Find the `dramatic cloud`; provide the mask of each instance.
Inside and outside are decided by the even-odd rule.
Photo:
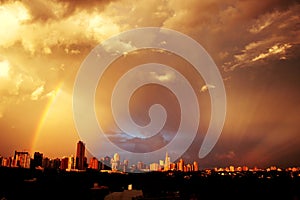
[[[300,6],[295,4],[288,9],[279,10],[281,9],[275,9],[259,16],[251,25],[250,23],[248,27],[249,34],[245,33],[248,38],[244,41],[240,41],[242,45],[245,42],[245,46],[238,46],[237,53],[232,55],[234,57],[229,61],[224,63],[224,67],[226,71],[233,70],[238,67],[242,67],[253,66],[257,65],[257,61],[269,58],[274,60],[287,59],[287,58],[295,55],[289,54],[287,50],[292,51],[295,45],[299,45],[300,41],[299,33],[299,29],[294,28],[298,26]]]
[[[300,142],[298,138],[300,102],[299,87],[300,19],[300,1],[267,0],[263,1],[242,0],[206,1],[191,0],[187,1],[173,0],[156,1],[108,0],[77,1],[67,0],[42,1],[34,0],[12,1],[0,1],[0,139],[1,143],[0,154],[9,156],[17,148],[23,149],[31,141],[39,141],[36,146],[50,156],[60,157],[64,154],[73,154],[76,141],[78,137],[72,117],[72,95],[75,77],[81,64],[93,48],[103,41],[121,32],[136,28],[152,26],[170,28],[188,35],[204,47],[217,65],[224,80],[228,103],[225,127],[215,148],[208,157],[200,161],[207,166],[228,164],[227,159],[240,164],[250,164],[255,162],[262,165],[288,163],[284,158],[289,154],[289,162],[299,164],[299,147]],[[180,73],[193,74],[188,79],[192,82],[201,108],[201,119],[209,125],[209,100],[207,91],[212,90],[216,87],[208,83],[204,85],[184,62],[178,62],[174,55],[163,50],[151,49],[149,54],[135,50],[134,42],[119,41],[104,47],[110,53],[123,52],[122,61],[108,79],[104,88],[112,88],[116,78],[132,64],[141,64],[143,59],[137,55],[143,55],[149,60],[156,57],[158,62],[163,59],[156,54],[167,56],[169,65],[175,64]],[[144,109],[135,116],[140,120],[147,119],[141,114],[152,102],[158,89],[154,88],[149,92],[140,92],[137,104]],[[141,78],[148,80],[171,81],[177,83],[178,78],[174,72],[157,70]],[[117,130],[109,115],[110,108],[106,107],[100,111],[102,122],[108,130]],[[192,152],[185,153],[187,158],[194,159],[192,155],[197,155],[205,131],[201,120],[199,131],[199,138]],[[165,91],[160,91],[160,97],[170,110],[180,113],[170,101],[175,97],[168,96],[169,100],[162,97]],[[179,124],[175,114],[168,117],[170,127],[166,127],[170,133],[174,131],[172,125]],[[167,135],[162,135],[157,142],[162,145],[171,138]],[[110,103],[108,91],[99,95]],[[124,147],[129,138],[120,138]],[[131,56],[138,58],[138,62],[130,61]],[[57,141],[63,134],[65,140]],[[162,41],[161,46],[165,45],[167,41]],[[141,148],[133,145],[129,148]],[[59,148],[55,148],[59,141]],[[136,141],[132,140],[131,146]],[[143,36],[137,38],[142,40]]]
[[[10,46],[10,45],[14,44],[16,38],[18,38],[21,31],[22,31],[22,27],[24,23],[30,19],[30,15],[29,15],[28,11],[21,2],[14,2],[6,4],[0,6],[0,17],[1,21],[0,28],[0,45],[6,47]]]
[[[1,6],[0,12],[0,16],[5,23],[1,23],[0,36],[1,36],[0,45],[4,47],[8,47],[18,42],[20,42],[26,51],[32,54],[40,53],[51,54],[54,47],[63,45],[70,52],[78,52],[78,49],[69,49],[71,45],[83,43],[92,43],[99,42],[107,37],[117,33],[120,31],[118,25],[116,24],[107,16],[97,12],[97,10],[90,12],[86,10],[80,10],[70,16],[61,19],[60,16],[52,20],[46,21],[41,20],[37,21],[32,21],[31,19],[38,16],[31,14],[36,14],[35,12],[31,13],[26,7],[25,5],[20,2],[13,2],[11,3],[7,3]],[[56,10],[57,4],[60,10],[66,9],[58,3],[51,2],[48,6],[48,4],[43,7],[49,10]],[[38,5],[30,4],[39,8],[43,3],[39,3]],[[47,15],[47,12],[43,12],[44,15]],[[7,34],[8,32],[12,34]]]

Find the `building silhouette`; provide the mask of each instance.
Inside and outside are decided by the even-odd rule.
[[[103,170],[111,170],[111,158],[108,156],[103,157],[105,158],[101,158],[101,164],[100,169]]]
[[[32,164],[31,164],[33,168],[42,167],[43,155],[43,154],[39,152],[35,152],[34,155],[34,157],[32,161]]]
[[[85,145],[82,141],[78,141],[77,145],[76,156],[76,166],[75,164],[76,169],[80,170],[84,170],[85,168]]]
[[[68,169],[68,164],[69,158],[68,157],[64,157],[61,159],[60,168],[61,170],[65,170]]]

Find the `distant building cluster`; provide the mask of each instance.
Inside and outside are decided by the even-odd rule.
[[[85,155],[85,145],[82,141],[78,141],[75,156],[65,156],[61,158],[51,159],[47,157],[43,157],[43,154],[39,152],[35,152],[32,159],[28,151],[15,151],[14,156],[6,158],[0,156],[0,166],[5,167],[32,168],[39,169],[43,169],[48,168],[57,169],[67,171],[81,171],[92,170],[104,172],[132,172],[171,171],[192,172],[199,171],[199,167],[197,162],[189,163],[186,164],[183,159],[180,159],[176,162],[171,162],[171,159],[167,151],[164,160],[160,160],[156,163],[151,163],[148,165],[142,162],[138,162],[135,164],[130,165],[128,160],[121,161],[119,153],[115,153],[112,158],[108,156],[98,159],[96,157],[92,157],[88,162],[87,158]],[[254,171],[281,171],[283,170],[275,166],[271,166],[268,168],[263,170],[256,167],[250,169],[246,166],[239,167],[229,166],[225,168],[214,168],[213,171],[218,172],[231,172]],[[294,171],[300,171],[299,167],[292,167],[285,170]],[[213,170],[209,169],[206,173],[209,173]]]
[[[37,152],[35,152],[33,158],[31,157],[29,152],[25,151],[15,151],[15,152],[14,156],[6,158],[0,157],[0,166],[5,167],[9,167],[30,168],[34,168],[38,169],[51,168],[71,171],[72,170],[85,170],[87,167],[87,159],[85,156],[85,144],[81,141],[80,140],[77,144],[76,154],[75,158],[73,155],[69,157],[64,157],[60,159],[59,158],[53,159],[51,159],[47,157],[43,157],[43,153]]]
[[[110,172],[136,172],[159,171],[182,171],[186,172],[191,171],[199,171],[198,163],[196,161],[191,164],[185,164],[182,158],[176,163],[172,163],[170,158],[167,152],[164,160],[159,160],[158,163],[152,163],[148,165],[142,162],[138,162],[135,164],[129,165],[129,161],[125,159],[126,160],[121,161],[119,153],[115,153],[112,158],[108,156],[98,159],[96,157],[92,157],[88,162],[87,158],[85,155],[85,145],[82,141],[78,141],[75,156],[65,156],[60,159],[58,158],[54,159],[50,159],[47,157],[43,157],[43,154],[39,152],[35,152],[33,158],[31,158],[30,153],[25,151],[15,151],[15,156],[7,158],[0,157],[0,166],[7,167],[34,168],[40,169],[49,168],[53,168],[68,171],[84,171],[88,169],[93,170],[103,171]]]
[[[7,158],[2,158],[1,161],[1,166],[17,167],[24,168],[29,168],[30,166],[30,159],[31,161],[30,154],[28,152],[20,151],[15,151],[15,153],[13,157]]]

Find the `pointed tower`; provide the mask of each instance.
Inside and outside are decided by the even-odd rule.
[[[166,152],[166,154],[164,166],[164,171],[166,171],[170,170],[170,157],[168,156],[168,152]]]

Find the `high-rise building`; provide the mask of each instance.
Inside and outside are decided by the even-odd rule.
[[[50,163],[48,164],[50,164],[50,168],[55,169],[59,169],[61,164],[61,159],[60,158],[56,158],[54,159],[50,159]]]
[[[151,163],[150,166],[150,171],[159,171],[159,164],[157,163]]]
[[[69,157],[64,157],[61,159],[60,168],[62,170],[67,170],[68,169],[68,165]]]
[[[166,154],[164,166],[164,171],[166,171],[170,170],[170,157],[168,156],[168,152],[166,152]]]
[[[48,157],[44,157],[42,163],[42,167],[45,168],[50,168],[50,159]]]
[[[29,152],[21,151],[15,151],[15,154],[13,160],[14,161],[13,166],[16,167],[26,168],[30,168],[30,158],[31,160]]]
[[[170,162],[170,165],[169,170],[173,171],[176,170],[176,163],[174,163]]]
[[[188,165],[185,165],[184,171],[187,172],[194,171],[192,169],[192,165],[190,164],[186,164]]]
[[[95,157],[94,157],[90,159],[89,166],[90,169],[99,170],[99,162],[97,158]]]
[[[193,162],[194,170],[195,171],[199,171],[199,167],[197,162],[195,161]]]
[[[177,170],[180,171],[184,171],[184,163],[183,159],[180,159],[177,164]]]
[[[39,152],[35,152],[34,155],[32,166],[34,168],[38,167],[42,167],[43,154]]]
[[[123,172],[127,172],[128,170],[129,165],[129,161],[125,159],[123,162]]]
[[[113,159],[111,161],[111,166],[113,171],[117,171],[119,169],[120,163],[120,157],[118,153],[115,153]]]
[[[76,169],[80,170],[84,170],[85,168],[85,144],[81,141],[80,140],[77,144],[76,157]]]
[[[75,160],[73,155],[72,155],[68,157],[68,170],[70,171],[75,169],[75,163],[76,165]]]
[[[1,162],[1,166],[6,167],[10,167],[10,159],[8,158],[3,158]]]
[[[100,169],[103,170],[111,170],[111,158],[109,156],[105,156],[102,160],[101,158],[102,165]]]
[[[162,171],[164,168],[164,161],[163,160],[159,160],[159,171]]]
[[[145,164],[143,162],[139,161],[137,164],[137,169],[140,170],[145,169]]]

